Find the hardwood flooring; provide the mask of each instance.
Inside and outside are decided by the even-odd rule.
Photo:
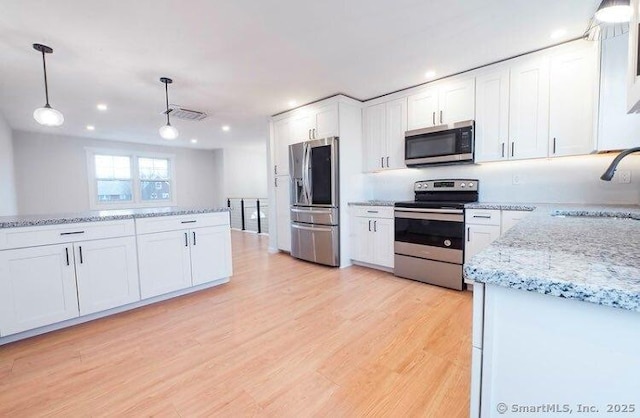
[[[344,417],[369,416],[411,417],[468,417],[471,344],[471,295],[405,280],[383,272],[354,266],[346,269],[328,268],[296,260],[285,254],[267,254],[267,238],[233,231],[234,276],[228,284],[56,332],[0,347],[0,417],[53,416],[166,416],[173,417],[211,416]]]

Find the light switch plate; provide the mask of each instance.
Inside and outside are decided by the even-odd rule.
[[[631,183],[631,170],[619,170],[616,172],[616,176],[618,180],[618,183],[624,184],[628,184]]]

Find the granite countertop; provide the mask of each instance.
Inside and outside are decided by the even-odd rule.
[[[164,207],[162,208],[124,209],[120,210],[89,211],[80,213],[66,214],[55,214],[33,215],[4,217],[0,217],[0,229],[5,228],[51,225],[90,222],[131,219],[152,217],[182,215],[188,215],[221,212],[225,212],[229,210],[228,208],[192,208]]]
[[[524,203],[502,203],[480,202],[474,202],[465,204],[465,209],[475,209],[498,210],[525,211],[532,211],[536,209],[536,204]]]
[[[577,300],[640,312],[640,207],[634,206],[548,205],[538,205],[534,211],[486,249],[472,258],[464,267],[464,277],[479,282]]]
[[[349,202],[348,205],[351,206],[389,206],[393,207],[394,206],[396,202],[395,201],[375,200],[368,200],[370,201],[358,202]]]

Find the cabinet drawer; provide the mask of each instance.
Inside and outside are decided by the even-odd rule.
[[[135,235],[135,228],[133,218],[128,220],[108,221],[102,221],[83,223],[56,225],[9,228],[0,230],[0,250],[40,246],[45,245],[119,237],[130,236]]]
[[[392,219],[394,216],[394,208],[385,206],[353,206],[353,215],[358,217],[377,218],[385,218]]]
[[[197,228],[213,226],[229,225],[230,220],[228,212],[189,215],[169,216],[158,217],[142,218],[135,219],[137,234],[143,234],[172,231],[176,230]]]
[[[467,224],[486,225],[491,225],[500,226],[501,221],[500,218],[500,210],[467,209],[465,215],[465,221]]]

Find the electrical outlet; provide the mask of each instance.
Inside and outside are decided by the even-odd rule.
[[[512,179],[512,184],[514,185],[518,185],[522,184],[522,175],[518,174],[513,174]]]
[[[618,180],[618,183],[624,184],[628,184],[631,183],[631,171],[629,170],[619,170],[616,172],[616,176]]]

